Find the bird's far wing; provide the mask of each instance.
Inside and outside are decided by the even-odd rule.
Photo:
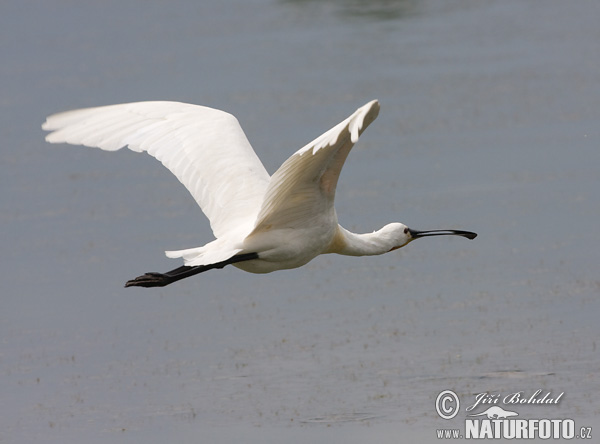
[[[257,232],[274,228],[298,228],[316,223],[318,218],[324,216],[328,217],[332,214],[336,187],[342,167],[351,149],[367,126],[377,117],[379,110],[379,103],[375,100],[361,107],[345,120],[316,139],[292,155],[272,176],[253,232]]]
[[[244,225],[252,225],[259,210],[269,182],[269,176],[247,139],[236,118],[228,113],[206,107],[176,102],[138,102],[69,111],[49,116],[42,128],[52,132],[46,136],[47,142],[77,144],[113,151],[126,146],[137,152],[147,152],[160,161],[177,177],[190,192],[210,221],[211,227],[217,238]]]

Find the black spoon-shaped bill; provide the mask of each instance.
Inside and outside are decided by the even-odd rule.
[[[409,229],[409,232],[413,239],[430,236],[439,236],[450,235],[461,236],[471,240],[477,238],[477,233],[472,232],[468,231],[456,230],[429,230],[421,231],[417,230]]]

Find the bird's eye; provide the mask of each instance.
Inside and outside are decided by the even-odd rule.
[[[409,229],[407,226],[404,230],[404,234],[408,234],[409,230]]]

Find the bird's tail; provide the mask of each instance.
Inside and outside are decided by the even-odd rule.
[[[185,266],[191,266],[208,265],[224,261],[232,257],[242,251],[242,248],[236,248],[221,239],[218,239],[201,247],[197,247],[183,250],[167,251],[165,253],[168,258],[183,258]]]

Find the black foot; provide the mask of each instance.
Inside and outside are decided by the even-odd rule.
[[[258,259],[258,254],[253,252],[234,256],[224,261],[208,265],[192,266],[182,266],[170,271],[163,273],[149,272],[134,279],[127,282],[124,287],[136,286],[143,287],[162,287],[177,281],[203,272],[215,268],[220,269],[230,264],[243,261]]]
[[[162,287],[167,285],[173,282],[173,277],[166,274],[153,272],[150,272],[128,281],[125,285],[126,288],[132,286],[147,287]]]

